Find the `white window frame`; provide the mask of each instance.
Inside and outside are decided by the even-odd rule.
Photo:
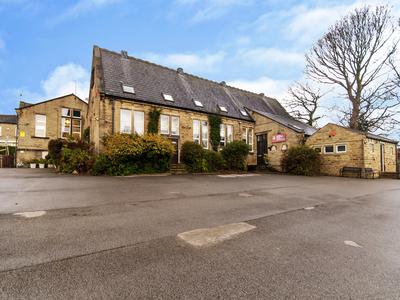
[[[226,146],[227,142],[226,131],[227,126],[226,125],[221,123],[220,126],[220,141],[219,145],[222,147]]]
[[[129,134],[133,133],[132,132],[132,110],[128,109],[120,109],[120,133]],[[126,118],[127,118],[127,120],[123,119]],[[127,115],[124,115],[125,114]]]
[[[193,120],[193,142],[198,144],[201,145],[201,133],[200,124],[200,120]]]
[[[335,146],[333,145],[324,145],[323,148],[323,153],[326,154],[330,155],[331,154],[335,154]],[[332,147],[333,149],[333,151],[331,152],[326,152],[326,147]]]
[[[234,125],[231,125],[227,124],[226,127],[226,142],[229,143],[234,141],[233,126]],[[231,137],[231,138],[228,137],[232,136]]]
[[[170,121],[171,121],[171,125],[169,126],[171,126],[170,131],[172,136],[179,136],[180,132],[180,120],[179,116],[171,116]],[[173,132],[173,128],[174,120],[177,121],[176,126],[176,132]]]
[[[312,149],[316,150],[317,148],[321,150],[317,153],[320,153],[321,154],[323,150],[323,147],[318,145],[312,147],[314,148]]]
[[[209,149],[209,142],[208,144],[209,137],[208,122],[203,120],[200,122],[201,126],[201,144],[204,149]]]
[[[45,114],[35,114],[35,137],[39,137],[44,138],[46,137],[47,122],[47,118]],[[45,119],[41,120],[37,120],[40,118],[38,117],[42,117]],[[39,122],[45,124],[38,124]],[[40,132],[41,131],[43,132]],[[44,134],[41,134],[42,133]]]
[[[250,147],[250,152],[254,152],[254,130],[251,128],[246,128],[247,130],[247,141],[248,141],[247,143]]]
[[[161,114],[160,117],[160,133],[164,135],[169,135],[170,131],[170,117],[169,115]],[[165,125],[166,122],[166,128],[164,127],[163,129],[163,124]],[[163,121],[164,118],[164,123]]]
[[[0,136],[2,136],[2,126],[0,126]]]
[[[134,126],[133,126],[135,134],[142,135],[144,134],[144,117],[145,119],[144,112],[142,111],[134,111],[133,118]]]
[[[347,144],[337,144],[335,147],[335,149],[336,153],[343,154],[341,153],[346,153],[347,151]],[[346,147],[345,148],[345,150],[343,151],[339,151],[339,147],[342,146]]]

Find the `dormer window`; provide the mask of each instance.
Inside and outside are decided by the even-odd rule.
[[[162,94],[164,99],[164,100],[172,102],[174,101],[173,97],[169,94],[162,93],[164,94]]]
[[[125,85],[127,84],[122,84],[122,89],[124,93],[135,94],[135,90],[134,90],[133,86]]]
[[[199,107],[203,107],[203,105],[200,101],[196,100],[194,100],[194,102],[195,106]]]
[[[227,112],[227,108],[223,106],[219,106],[220,111],[225,112]]]
[[[240,113],[244,116],[248,116],[247,112],[244,110],[240,110]]]

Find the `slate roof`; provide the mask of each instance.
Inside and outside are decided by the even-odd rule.
[[[16,108],[18,110],[26,108],[37,105],[49,102],[63,98],[71,96],[73,96],[77,99],[87,104],[88,103],[77,96],[73,93],[72,93],[70,94],[69,94],[50,99],[35,103],[30,103],[22,101],[20,101],[19,106],[20,107]]]
[[[379,135],[373,134],[368,132],[364,132],[356,129],[354,129],[336,124],[332,123],[327,124],[330,125],[334,125],[345,129],[351,131],[365,136],[368,138],[377,140],[381,141],[386,142],[397,144],[399,142],[392,139]]]
[[[99,50],[101,63],[102,81],[100,85],[100,91],[104,94],[129,100],[141,101],[166,106],[187,109],[195,111],[218,114],[224,116],[246,120],[252,120],[250,116],[243,116],[240,111],[246,108],[253,110],[258,110],[270,113],[285,116],[289,116],[285,110],[276,99],[269,98],[261,94],[257,94],[253,93],[229,86],[224,83],[219,83],[205,79],[180,71],[161,66],[147,61],[128,56],[123,53],[117,53],[95,46],[95,50]],[[122,88],[122,84],[131,86],[135,89],[135,94],[125,93]],[[165,100],[162,95],[163,93],[171,95],[175,101],[171,102]],[[193,100],[200,101],[204,107],[196,107]],[[227,112],[221,112],[218,106],[223,106],[227,108]]]
[[[0,123],[15,124],[17,124],[17,116],[15,115],[0,115]]]
[[[305,135],[310,136],[317,131],[317,129],[309,125],[294,119],[294,118],[289,115],[285,116],[273,114],[261,111],[256,110],[252,110],[255,112],[261,115],[271,119],[280,124],[292,129],[293,130],[300,133],[304,133]]]

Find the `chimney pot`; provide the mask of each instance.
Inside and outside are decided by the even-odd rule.
[[[183,68],[179,67],[178,69],[177,67],[177,71],[179,74],[183,74],[184,70],[183,72]]]
[[[124,50],[121,50],[121,54],[123,58],[128,58],[128,52]]]
[[[221,80],[220,85],[225,87],[226,86],[226,82],[225,81],[222,81]]]

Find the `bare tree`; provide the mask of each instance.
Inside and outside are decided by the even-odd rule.
[[[322,83],[334,85],[340,87],[349,101],[350,106],[343,116],[349,127],[366,131],[373,131],[384,128],[390,122],[398,111],[399,103],[399,87],[396,83],[396,71],[389,65],[396,54],[399,41],[397,29],[399,24],[394,21],[390,14],[390,9],[384,5],[373,9],[366,7],[357,9],[337,22],[317,43],[306,57],[307,64],[305,73],[312,79]]]
[[[324,116],[317,116],[317,111],[320,106],[320,100],[323,95],[319,89],[315,90],[307,83],[296,82],[294,85],[289,88],[288,92],[291,98],[288,100],[288,104],[289,112],[292,116],[299,120],[304,122],[311,126],[315,126],[318,120]]]

